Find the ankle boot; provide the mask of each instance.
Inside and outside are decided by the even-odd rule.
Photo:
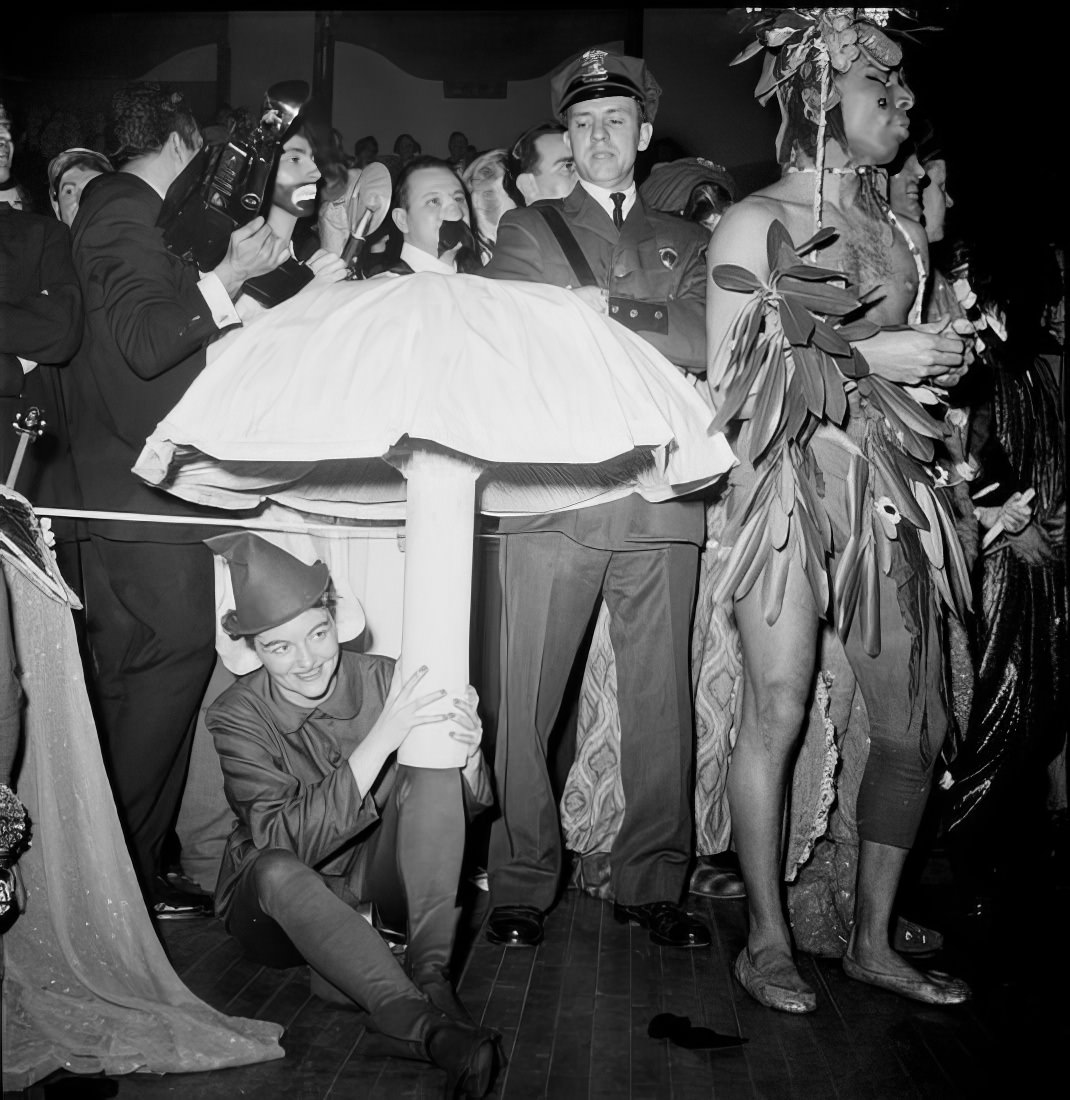
[[[495,1031],[454,1020],[447,1020],[432,1026],[427,1039],[427,1051],[431,1061],[446,1072],[447,1078],[444,1096],[449,1100],[485,1097],[491,1089],[501,1060],[500,1035]]]

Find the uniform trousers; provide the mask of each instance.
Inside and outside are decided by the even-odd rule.
[[[621,777],[625,803],[624,817],[610,859],[614,895],[621,904],[641,904],[681,897],[692,850],[692,810],[693,740],[689,667],[690,626],[697,580],[698,546],[683,542],[655,543],[621,551],[585,546],[558,532],[511,533],[501,539],[502,617],[502,687],[494,763],[501,814],[492,827],[489,861],[491,901],[494,906],[525,904],[548,910],[557,898],[563,863],[561,827],[547,762],[548,748],[578,649],[603,597],[609,608],[617,674],[621,735]]]

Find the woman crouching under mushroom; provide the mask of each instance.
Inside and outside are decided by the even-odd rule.
[[[391,658],[340,650],[327,568],[321,561],[309,566],[260,537],[243,531],[205,540],[229,565],[236,607],[222,618],[231,637],[245,637],[263,666],[239,679],[208,709],[207,722],[220,757],[227,799],[238,819],[226,847],[216,893],[216,913],[254,961],[269,967],[311,966],[313,992],[328,1000],[356,1005],[369,1013],[368,1027],[383,1036],[389,1053],[430,1061],[448,1072],[448,1096],[484,1096],[491,1086],[498,1057],[498,1034],[473,1023],[454,992],[448,972],[459,913],[457,898],[467,811],[479,812],[491,803],[491,787],[480,747],[481,730],[474,688],[449,703],[443,690],[421,693],[422,668],[403,683]],[[468,746],[462,768],[438,769],[398,765],[394,753],[413,727],[450,718],[450,736]],[[365,914],[369,910],[385,927],[408,930],[405,968]]]

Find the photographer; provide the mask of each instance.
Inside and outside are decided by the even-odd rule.
[[[86,509],[187,516],[206,513],[145,485],[130,473],[144,441],[204,367],[206,346],[225,328],[240,323],[232,304],[247,279],[272,271],[289,253],[260,217],[232,233],[224,260],[205,274],[167,250],[157,222],[167,190],[200,148],[203,139],[184,99],[151,83],[121,89],[113,99],[111,125],[116,173],[95,178],[85,187],[73,229],[73,259],[87,309],[84,340],[72,366],[72,447]],[[89,644],[94,667],[98,725],[119,814],[149,908],[161,919],[208,915],[211,900],[168,881],[161,865],[162,849],[177,810],[189,755],[194,718],[214,663],[212,559],[200,540],[207,532],[193,523],[173,524],[90,521],[83,563]]]

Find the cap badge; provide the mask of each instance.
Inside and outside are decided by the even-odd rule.
[[[580,77],[583,84],[600,82],[606,79],[608,75],[604,62],[608,55],[608,51],[593,49],[585,52],[581,58],[581,70]]]

